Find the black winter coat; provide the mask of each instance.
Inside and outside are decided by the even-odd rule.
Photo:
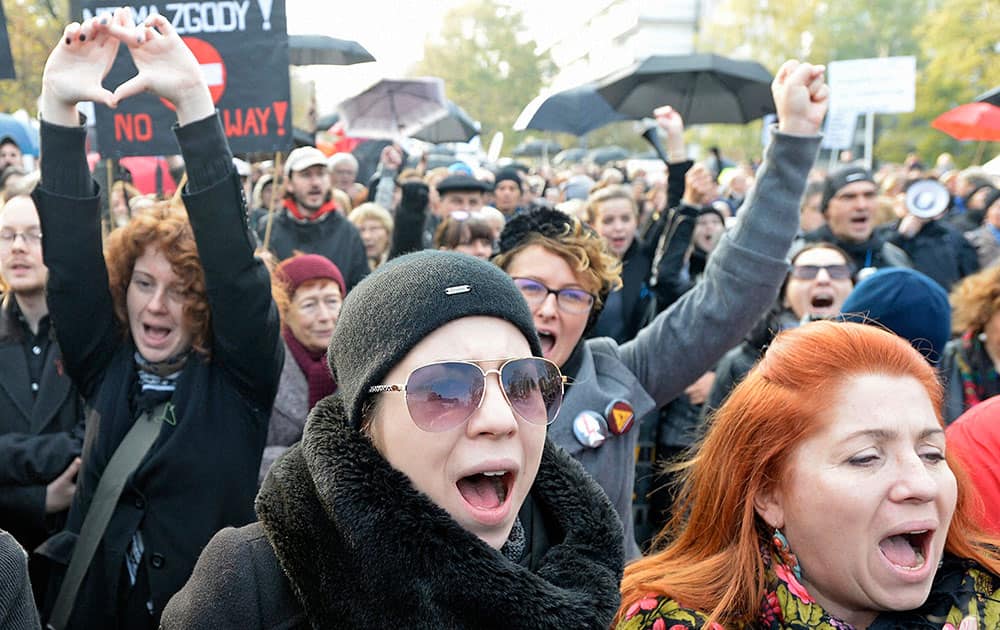
[[[528,537],[525,555],[519,563],[508,559],[462,527],[415,488],[404,474],[391,467],[363,434],[347,425],[340,400],[334,395],[319,402],[311,414],[302,440],[274,464],[257,500],[260,522],[243,528],[222,530],[208,545],[190,581],[169,604],[162,620],[164,629],[363,628],[596,628],[608,628],[617,609],[623,561],[621,525],[604,493],[567,454],[547,442],[531,493],[519,515]]]

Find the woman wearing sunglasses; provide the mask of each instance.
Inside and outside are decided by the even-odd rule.
[[[671,401],[736,343],[774,300],[787,271],[786,254],[797,227],[799,201],[820,140],[816,134],[826,109],[828,90],[823,81],[823,67],[789,61],[781,68],[772,86],[780,122],[766,153],[755,190],[745,203],[740,224],[722,239],[701,282],[628,342],[620,345],[607,338],[583,340],[613,289],[620,285],[617,262],[604,248],[598,236],[567,215],[553,211],[526,213],[511,219],[500,238],[500,254],[492,260],[513,277],[531,307],[545,357],[556,363],[572,379],[560,420],[550,429],[551,440],[577,458],[607,493],[622,520],[629,557],[639,553],[633,534],[632,502],[638,429],[635,422]]]
[[[579,464],[546,441],[546,430],[562,404],[563,378],[555,364],[545,359],[528,308],[514,283],[498,267],[466,255],[431,250],[397,258],[380,267],[347,295],[327,354],[340,390],[313,408],[301,441],[273,465],[257,499],[258,524],[221,531],[205,549],[190,581],[166,608],[163,628],[275,627],[578,628],[608,628],[614,615],[623,561],[621,527],[608,500]]]

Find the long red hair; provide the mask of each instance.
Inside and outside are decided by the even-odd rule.
[[[910,376],[921,382],[935,409],[940,410],[943,393],[933,368],[906,341],[873,325],[819,321],[777,335],[763,358],[717,412],[696,456],[679,466],[683,477],[674,515],[655,541],[660,550],[627,566],[622,584],[622,614],[630,605],[649,594],[665,595],[685,607],[703,611],[722,624],[755,622],[765,589],[765,565],[759,549],[772,534],[754,509],[754,498],[777,487],[794,448],[821,428],[832,394],[850,377],[863,374]],[[957,505],[946,540],[946,551],[973,560],[1000,574],[1000,555],[986,545],[998,545],[975,526],[970,482],[951,456],[947,460],[958,481]]]

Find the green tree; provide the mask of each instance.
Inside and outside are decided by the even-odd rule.
[[[424,59],[413,68],[413,76],[436,76],[444,79],[448,97],[482,123],[482,137],[487,144],[495,131],[504,131],[506,154],[524,134],[514,133],[511,128],[520,111],[536,96],[552,74],[553,66],[548,54],[537,55],[535,41],[526,38],[521,12],[495,0],[475,0],[448,12],[445,17],[440,35],[425,42]]]
[[[34,2],[26,0],[16,0],[4,3],[8,31],[17,79],[0,81],[0,111],[9,112],[24,109],[33,115],[37,112],[37,100],[41,90],[42,71],[50,50],[60,36],[68,14],[67,0],[54,0],[47,2]]]

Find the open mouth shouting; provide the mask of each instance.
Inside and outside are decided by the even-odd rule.
[[[540,328],[538,328],[537,331],[544,357],[549,359],[552,350],[556,343],[557,338],[554,332]]]
[[[497,466],[490,464],[490,468],[466,475],[458,479],[456,486],[471,517],[482,525],[493,526],[501,524],[509,515],[513,490],[517,476],[517,469],[511,465]]]
[[[919,582],[929,577],[936,568],[933,563],[928,561],[931,554],[931,544],[935,534],[935,529],[911,529],[892,534],[882,539],[878,545],[881,556],[893,574],[903,581],[910,582]]]
[[[836,315],[839,311],[839,307],[835,306],[835,296],[833,292],[825,290],[814,292],[810,297],[810,315],[829,316]]]

